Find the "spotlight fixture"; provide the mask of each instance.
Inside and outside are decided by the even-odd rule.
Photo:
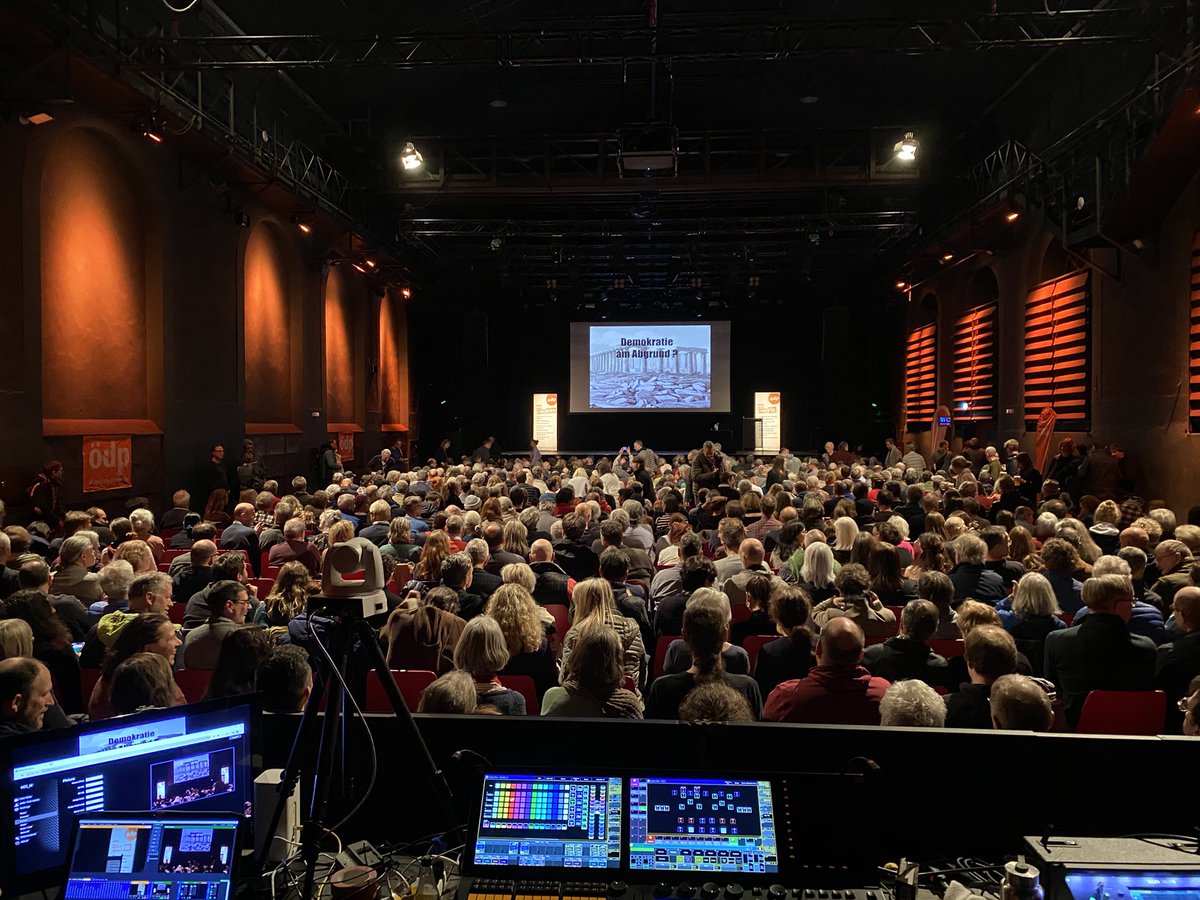
[[[951,252],[947,252],[941,255],[941,261],[944,263],[948,263],[954,260],[954,254]]]
[[[292,221],[301,232],[306,235],[311,234],[312,230],[311,224],[305,219],[297,215],[292,215]]]
[[[902,292],[906,291],[910,289],[910,285],[907,281],[903,280],[898,280],[895,284],[895,290]]]
[[[406,171],[410,171],[418,169],[422,167],[424,162],[423,155],[417,150],[412,142],[406,142],[400,154],[400,159],[403,167]]]
[[[1014,223],[1019,219],[1021,215],[1020,211],[1014,209],[1008,212],[1005,216],[1005,220],[1010,223]]]
[[[247,213],[241,210],[237,210],[234,214],[234,219],[241,228],[249,228],[251,224],[251,218]]]
[[[412,291],[410,287],[405,286],[400,289],[400,293],[401,297],[405,300],[410,300],[412,296]]]
[[[903,139],[895,144],[894,151],[896,158],[901,161],[910,162],[916,159],[919,149],[919,142],[915,137],[913,132],[910,131],[905,133]]]
[[[364,257],[363,260],[364,263],[368,268],[373,270],[377,268],[377,263],[372,259],[368,257]]]
[[[368,274],[369,270],[364,263],[360,260],[355,260],[352,264],[353,268],[363,274]]]

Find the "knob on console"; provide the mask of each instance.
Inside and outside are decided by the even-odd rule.
[[[680,883],[675,889],[675,896],[681,900],[689,900],[696,895],[696,890],[690,883],[685,881]]]
[[[668,884],[664,882],[657,882],[652,889],[652,893],[655,898],[665,898],[670,896],[672,892],[672,887]]]
[[[788,894],[788,890],[785,886],[778,884],[773,884],[769,886],[767,893],[768,900],[786,900]]]
[[[607,895],[610,897],[622,897],[627,891],[627,884],[622,881],[610,881],[607,886]]]
[[[700,897],[704,900],[715,900],[721,892],[721,886],[714,882],[705,882],[700,889]]]
[[[731,883],[726,885],[724,889],[724,894],[725,900],[741,900],[743,893],[743,889],[740,885]]]

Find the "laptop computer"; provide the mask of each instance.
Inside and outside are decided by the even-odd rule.
[[[115,813],[86,813],[80,816],[71,853],[68,878],[62,897],[66,900],[229,900],[233,893],[235,863],[239,853],[239,827],[244,819],[229,813],[123,812]]]

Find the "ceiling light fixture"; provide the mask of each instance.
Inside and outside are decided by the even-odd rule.
[[[410,300],[412,296],[412,292],[411,287],[405,286],[400,289],[401,297],[405,300]]]
[[[400,157],[403,168],[407,171],[412,171],[421,168],[424,162],[423,156],[415,147],[411,141],[405,143],[404,147],[401,152]]]
[[[1010,223],[1014,223],[1019,219],[1021,215],[1020,211],[1016,210],[1012,210],[1005,215],[1005,220]]]
[[[895,284],[896,290],[901,292],[909,290],[910,286],[908,282],[903,280],[898,280]]]
[[[920,145],[913,132],[910,131],[905,133],[901,141],[897,142],[894,147],[894,152],[897,159],[906,162],[910,162],[916,160]]]
[[[945,252],[941,257],[941,262],[946,263],[951,262],[954,258],[954,254],[951,252]]]

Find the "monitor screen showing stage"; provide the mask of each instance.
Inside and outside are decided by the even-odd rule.
[[[779,862],[771,784],[767,781],[631,777],[630,782],[630,840],[629,867],[635,870],[691,872],[733,872],[751,874],[778,873]]]
[[[622,779],[615,777],[525,775],[489,775],[485,779],[474,858],[475,866],[522,866],[568,868],[615,868],[619,866],[622,840]]]
[[[571,323],[571,377],[570,412],[673,411],[728,412],[730,408],[730,323],[725,321],[686,323]]]

